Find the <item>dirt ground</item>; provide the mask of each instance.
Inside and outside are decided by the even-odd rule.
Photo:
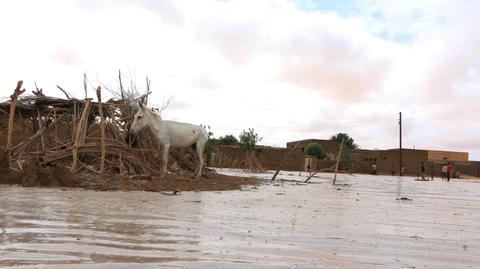
[[[172,195],[177,191],[215,191],[238,190],[245,185],[256,185],[261,182],[257,179],[222,175],[212,172],[208,172],[199,179],[193,179],[187,176],[170,175],[165,178],[145,177],[130,177],[120,176],[106,177],[102,179],[90,177],[80,179],[80,187],[87,189],[91,189],[107,191],[111,190],[128,191],[151,191],[155,192],[162,191],[172,191]]]
[[[191,179],[190,175],[169,175],[165,178],[161,178],[142,175],[135,176],[127,175],[109,175],[101,177],[96,174],[88,172],[84,172],[77,174],[73,174],[64,166],[60,164],[50,167],[41,166],[36,160],[32,159],[25,162],[22,170],[12,170],[8,168],[8,163],[2,158],[0,158],[0,184],[13,184],[28,187],[64,187],[106,191],[151,191],[155,192],[164,191],[172,191],[172,195],[175,191],[213,191],[236,190],[240,189],[242,185],[254,185],[259,184],[259,179],[223,175],[213,172],[207,172],[199,179]]]

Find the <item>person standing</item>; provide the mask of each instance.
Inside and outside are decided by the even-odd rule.
[[[372,166],[372,174],[375,175],[377,174],[377,167],[376,163],[373,163]]]
[[[450,181],[451,175],[451,174],[453,167],[451,163],[449,161],[447,164],[447,181]]]
[[[421,176],[422,180],[425,180],[425,166],[423,161],[421,161],[421,168],[420,166]]]
[[[402,163],[400,174],[401,172],[401,176],[403,176],[405,173],[405,167]]]
[[[394,176],[396,172],[395,170],[395,166],[393,165],[392,164],[391,171],[391,175]]]
[[[444,163],[443,167],[442,165],[442,180],[446,180],[447,176],[447,164]]]

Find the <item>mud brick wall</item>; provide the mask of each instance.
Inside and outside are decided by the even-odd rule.
[[[289,142],[287,144],[287,148],[293,148],[298,142],[298,144],[297,148],[304,152],[304,151],[310,143],[317,143],[326,151],[324,152],[332,154],[335,156],[338,154],[340,143],[336,141],[329,140],[313,139],[309,139],[305,140]]]
[[[244,164],[246,153],[244,149],[237,145],[220,145],[215,152],[215,157],[209,159],[211,160],[209,164],[214,167],[237,168],[244,168]],[[264,147],[258,146],[255,154],[263,167],[268,170],[276,170],[284,159],[292,149],[284,148]],[[282,168],[282,170],[296,171],[303,170],[304,160],[305,157],[303,153],[299,152],[293,152]]]
[[[377,172],[380,174],[390,174],[393,165],[397,175],[400,171],[399,164],[399,149],[394,149],[392,150],[358,150],[353,153],[356,158],[358,163],[355,167],[354,172],[361,173],[371,173],[371,167],[372,163],[376,163],[377,167]],[[405,167],[405,174],[410,175],[416,175],[422,161],[424,161],[425,166],[427,167],[428,155],[428,151],[422,150],[402,149],[402,162]]]
[[[428,159],[431,160],[440,160],[459,161],[468,161],[468,152],[456,152],[446,151],[428,150]]]
[[[277,148],[263,147],[257,149],[257,156],[265,169],[270,170],[276,170],[292,149],[286,148]],[[303,153],[299,152],[293,152],[290,156],[287,162],[283,165],[282,170],[294,171],[303,170],[304,162],[305,157]]]

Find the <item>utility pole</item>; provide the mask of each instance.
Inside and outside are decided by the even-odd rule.
[[[400,111],[399,116],[399,175],[402,176],[402,141],[402,114]]]

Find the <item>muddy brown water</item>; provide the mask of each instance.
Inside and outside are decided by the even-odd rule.
[[[352,176],[340,175],[337,187],[330,184],[331,174],[322,174],[309,185],[292,181],[247,187],[239,191],[209,192],[182,192],[178,195],[147,192],[103,192],[68,189],[28,188],[0,185],[0,267],[11,268],[252,268],[480,268],[480,182],[466,180],[419,182],[407,177],[375,176],[362,175]],[[278,177],[291,180],[306,179],[306,174],[284,172]],[[271,172],[254,176],[270,178]],[[236,171],[223,170],[227,174],[240,174]],[[404,197],[412,200],[396,200]],[[242,176],[253,175],[245,172]]]

